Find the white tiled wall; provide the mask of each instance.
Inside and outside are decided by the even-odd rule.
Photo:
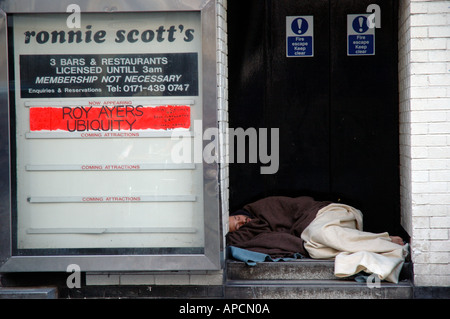
[[[450,286],[450,133],[450,1],[401,0],[399,11],[399,71],[400,113],[400,145],[402,224],[412,237],[411,244],[415,286]]]

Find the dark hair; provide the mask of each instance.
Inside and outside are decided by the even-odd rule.
[[[246,210],[244,209],[240,209],[234,212],[229,214],[230,218],[232,216],[240,215],[244,215],[249,217],[250,218],[254,218],[254,216]]]

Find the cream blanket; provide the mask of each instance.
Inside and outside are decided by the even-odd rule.
[[[301,236],[305,243],[305,248],[313,259],[330,259],[335,258],[335,268],[334,272],[337,277],[347,277],[362,271],[371,274],[376,274],[382,280],[398,283],[398,278],[408,251],[408,245],[403,246],[393,243],[387,233],[383,233],[377,234],[363,231],[362,213],[358,210],[350,206],[342,204],[331,204],[319,210],[314,220],[303,232]]]

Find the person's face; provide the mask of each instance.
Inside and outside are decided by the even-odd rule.
[[[229,219],[229,231],[232,232],[238,230],[241,226],[245,224],[251,220],[248,216],[242,215],[236,215],[234,216],[230,216]]]

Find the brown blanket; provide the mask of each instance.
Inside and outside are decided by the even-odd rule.
[[[243,208],[255,216],[252,221],[244,225],[239,230],[226,234],[227,245],[267,254],[274,258],[287,257],[297,253],[308,256],[308,254],[303,245],[303,241],[300,236],[303,231],[314,219],[318,211],[322,208],[330,204],[332,202],[316,201],[310,197],[305,196],[293,198],[280,196],[268,197],[247,205]]]

